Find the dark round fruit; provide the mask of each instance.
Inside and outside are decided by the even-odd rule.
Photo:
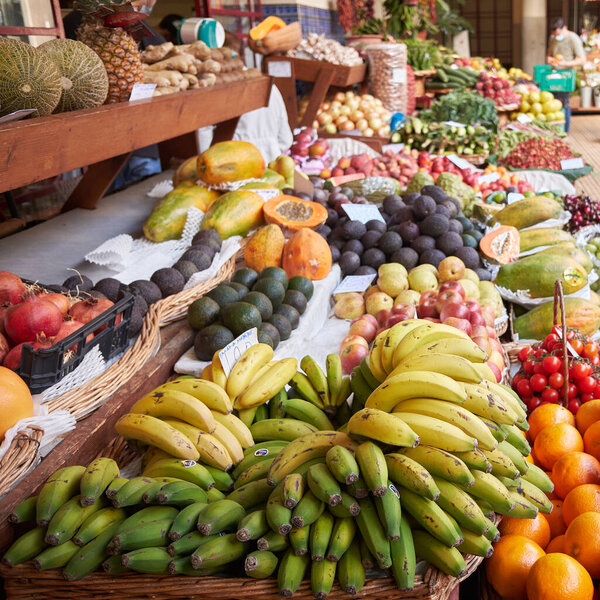
[[[313,193],[313,201],[315,201],[321,203],[326,202],[328,195],[326,191],[321,188],[315,186],[315,189]]]
[[[324,224],[316,230],[320,235],[326,239],[327,239],[329,235],[330,235],[332,230],[331,229],[328,225]]]
[[[379,231],[374,230],[370,230],[360,239],[364,249],[367,249],[372,247],[376,247],[379,241],[383,234]]]
[[[194,344],[195,353],[198,359],[204,361],[211,361],[216,351],[222,349],[235,339],[233,333],[228,329],[222,325],[214,324],[204,328],[197,333]]]
[[[450,220],[451,216],[450,212],[447,207],[441,204],[438,204],[436,208],[435,215],[443,216]]]
[[[298,290],[292,289],[288,289],[284,298],[284,303],[293,306],[299,313],[301,315],[305,312],[308,302],[306,298],[302,292]]]
[[[215,288],[204,295],[214,300],[221,307],[223,307],[234,302],[238,301],[239,295],[237,291],[230,287],[226,284],[220,284]]]
[[[238,294],[239,301],[240,300],[241,300],[248,294],[249,290],[246,286],[238,282],[234,282],[232,281],[227,284],[227,285],[235,290]]]
[[[258,279],[258,273],[254,269],[248,268],[240,268],[235,271],[231,279],[232,282],[240,283],[244,285],[248,288],[251,288]]]
[[[364,253],[364,247],[362,243],[357,239],[351,239],[346,242],[341,250],[342,254],[346,252],[352,252],[360,256]]]
[[[463,261],[466,267],[475,270],[479,265],[479,255],[477,250],[471,247],[462,246],[464,247],[458,249],[454,254]]]
[[[278,307],[283,301],[286,290],[280,281],[272,278],[260,278],[255,284],[252,289],[263,293],[271,300],[274,308]]]
[[[222,244],[222,240],[220,236],[216,230],[212,229],[208,229],[206,230],[202,230],[197,233],[192,240],[192,245],[199,243],[204,243],[210,240],[218,246],[218,249],[220,249]]]
[[[463,246],[463,241],[461,237],[458,233],[452,232],[448,232],[437,238],[436,247],[440,250],[447,256],[453,256],[456,251]]]
[[[419,198],[421,194],[419,193],[408,193],[403,196],[403,201],[408,205],[412,205]]]
[[[436,238],[442,235],[448,231],[449,221],[447,217],[437,214],[433,214],[426,217],[419,226],[422,233],[429,236]]]
[[[492,275],[487,269],[479,267],[473,270],[475,271],[481,281],[491,281],[492,279]]]
[[[421,264],[431,264],[437,268],[439,264],[446,256],[443,252],[435,248],[426,250],[420,257],[419,262]]]
[[[198,272],[198,268],[196,266],[192,261],[188,260],[184,260],[180,259],[178,262],[173,265],[173,268],[179,271],[183,276],[186,283],[194,273]]]
[[[259,327],[262,322],[262,319],[258,308],[252,304],[245,302],[235,302],[224,307],[221,312],[224,325],[231,330],[236,337],[254,327]]]
[[[480,242],[484,235],[482,232],[476,229],[473,229],[473,230],[469,232],[469,235],[475,239],[478,243]]]
[[[257,332],[257,339],[259,343],[266,344],[273,348],[274,349],[275,348],[274,343],[274,342],[271,337],[259,329]]]
[[[119,294],[120,283],[117,279],[111,278],[104,278],[97,282],[93,289],[103,293],[106,298],[113,302],[117,301]]]
[[[297,309],[290,305],[284,303],[276,309],[274,315],[282,315],[291,323],[292,329],[296,329],[299,324],[300,314]]]
[[[144,323],[145,318],[145,314],[134,308],[131,313],[128,325],[127,334],[130,339],[137,335],[142,328]],[[138,298],[142,298],[139,295]]]
[[[367,275],[371,274],[373,275],[377,274],[377,270],[372,267],[367,265],[361,265],[354,273],[354,275]]]
[[[188,249],[204,253],[212,260],[218,251],[215,246],[208,243],[201,244],[194,244]]]
[[[62,286],[66,288],[70,291],[79,292],[88,292],[93,289],[94,285],[91,279],[84,275],[78,274],[69,277],[63,282]]]
[[[270,278],[278,280],[282,285],[286,290],[288,286],[288,278],[287,274],[285,270],[279,267],[267,267],[260,272],[259,279]]]
[[[312,201],[313,199],[314,198],[310,195],[304,192],[297,192],[296,191],[295,196],[306,201]]]
[[[363,265],[371,266],[372,268],[377,269],[383,264],[385,264],[386,260],[385,254],[381,250],[377,248],[370,248],[363,253],[362,260]]]
[[[212,261],[209,255],[206,254],[197,250],[188,250],[182,255],[181,260],[188,260],[194,263],[199,271],[202,271],[206,269],[211,265]]]
[[[369,220],[366,224],[367,231],[377,231],[382,233],[386,231],[387,227],[385,223],[377,219],[371,219],[373,220]]]
[[[278,329],[272,324],[267,322],[263,322],[259,328],[259,332],[266,334],[273,342],[273,347],[274,349],[279,345],[280,341],[280,335]]]
[[[436,203],[434,199],[430,197],[425,195],[421,195],[414,203],[413,208],[414,213],[417,219],[421,220],[429,215],[434,213],[436,209]]]
[[[425,235],[421,235],[411,243],[411,247],[420,255],[427,250],[435,248],[435,238]]]
[[[451,219],[449,223],[449,231],[456,232],[454,233],[462,234],[463,232],[463,226],[461,222],[456,219]]]
[[[455,206],[457,213],[455,214],[459,215],[457,214],[462,210],[462,206],[459,200],[450,196],[448,196],[446,200],[450,202]]]
[[[419,256],[417,252],[413,249],[409,247],[403,247],[393,253],[390,259],[390,262],[396,262],[402,264],[408,271],[418,264]]]
[[[347,221],[343,226],[343,232],[346,239],[359,239],[367,232],[366,225],[359,221]]]
[[[288,284],[288,290],[296,290],[301,292],[305,297],[308,302],[311,299],[314,292],[314,286],[313,282],[309,279],[305,277],[301,276],[295,276],[290,278]]]
[[[439,204],[447,199],[447,195],[443,189],[435,185],[425,185],[421,190],[421,195],[425,195],[429,196],[435,200]]]
[[[394,213],[405,205],[404,200],[403,202],[402,197],[396,194],[392,194],[385,197],[383,201],[383,207],[386,213],[390,215],[394,214]]]
[[[339,260],[339,264],[343,275],[352,275],[361,264],[361,259],[359,255],[353,252],[349,251],[342,254]],[[366,250],[365,254],[370,251],[371,250]]]
[[[286,340],[290,337],[292,330],[291,324],[288,319],[284,316],[280,314],[273,314],[269,322],[276,327],[280,335],[280,340]]]
[[[334,239],[330,238],[329,243],[330,241],[330,246],[334,246],[335,247],[341,252],[341,250],[344,246],[346,242],[344,239]]]
[[[350,200],[352,201],[354,198],[354,192],[351,188],[347,187],[342,187],[340,191],[340,192]]]
[[[159,287],[153,282],[146,280],[137,280],[129,284],[129,288],[132,294],[139,294],[144,298],[148,305],[150,305],[156,302],[162,298],[162,295]]]
[[[244,297],[244,301],[253,305],[256,306],[260,313],[262,320],[264,321],[268,319],[272,316],[273,312],[273,305],[270,299],[264,294],[260,292],[255,291],[251,291]]]
[[[461,236],[463,245],[472,248],[478,248],[478,243],[474,236],[470,235],[470,233],[474,233],[472,231],[468,234],[466,233]]]
[[[337,212],[331,208],[327,208],[328,213],[328,217],[325,223],[325,224],[331,228],[335,227],[339,219],[339,216]]]
[[[289,187],[287,187],[282,189],[282,194],[286,195],[290,195],[295,196],[295,192],[293,188]]]
[[[200,330],[212,324],[218,317],[220,312],[220,308],[218,303],[207,296],[204,296],[194,301],[188,308],[187,317],[188,323],[193,330]]]
[[[160,289],[163,298],[178,293],[183,290],[185,284],[185,280],[182,274],[178,271],[172,268],[163,268],[154,272],[150,280],[155,283]]]
[[[393,216],[391,220],[392,224],[402,224],[402,223],[415,220],[415,215],[412,206],[406,206],[399,209]]]
[[[108,299],[105,294],[97,290],[94,290],[94,289],[89,292],[88,292],[91,297],[95,298],[104,299]]]
[[[406,221],[398,225],[398,231],[404,243],[409,243],[415,240],[419,237],[420,233],[419,226],[415,223],[411,221]]]
[[[470,220],[462,215],[460,215],[455,218],[462,224],[463,228],[463,232],[466,233],[472,230],[473,229],[473,225]]]
[[[389,231],[384,233],[378,243],[378,248],[387,255],[391,254],[403,246],[403,241],[401,235],[393,231]]]
[[[451,200],[446,200],[443,202],[437,207],[444,207],[448,212],[449,217],[452,218],[456,217],[459,209],[456,206]]]
[[[330,249],[333,263],[339,262],[339,260],[341,256],[341,252],[336,246],[332,245],[329,245]]]

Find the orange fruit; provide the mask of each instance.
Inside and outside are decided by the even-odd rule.
[[[554,506],[552,512],[544,515],[550,526],[551,539],[563,534],[566,530],[566,526],[563,519],[562,508],[563,500],[559,499],[551,499],[551,502]]]
[[[551,538],[551,531],[550,526],[544,514],[538,513],[533,519],[523,519],[511,517],[504,517],[499,526],[499,530],[502,536],[509,534],[520,535],[528,538],[537,543],[543,550],[547,545]]]
[[[600,459],[600,421],[589,426],[586,430],[584,436],[584,445],[585,451],[593,456],[598,459]]]
[[[25,382],[13,371],[5,367],[0,367],[0,414],[2,414],[2,421],[0,424],[0,441],[2,441],[7,430],[14,426],[19,420],[33,416],[33,402],[31,394]]]
[[[551,469],[556,461],[563,455],[572,452],[583,452],[583,441],[581,436],[577,429],[572,425],[565,423],[557,423],[546,427],[535,437],[534,448],[536,457],[545,469]]]
[[[545,427],[559,423],[566,423],[571,425],[575,425],[575,419],[573,415],[569,410],[558,404],[545,404],[533,410],[528,419],[529,426],[528,435],[529,439],[533,442],[541,431]]]
[[[564,551],[578,561],[590,574],[594,578],[600,577],[600,513],[594,512],[585,512],[573,519],[566,530],[565,537]]]
[[[547,553],[555,553],[557,552],[564,553],[565,541],[565,535],[563,534],[552,538],[546,548]]]
[[[567,526],[579,515],[586,512],[600,512],[600,485],[594,484],[585,484],[577,487],[570,491],[564,499],[562,507],[563,520]]]
[[[593,600],[594,590],[592,578],[582,565],[573,558],[564,553],[550,553],[540,558],[533,566],[530,571],[526,587],[528,600]]]
[[[584,435],[586,431],[591,425],[600,420],[600,399],[594,399],[584,403],[580,407],[575,418],[576,422],[576,426],[582,435]]]
[[[518,535],[505,535],[494,546],[494,554],[485,562],[487,579],[500,596],[514,600],[527,600],[527,594],[526,589],[528,576],[531,568],[545,553],[540,546],[528,538]]]
[[[584,452],[570,452],[560,457],[554,464],[552,470],[551,478],[555,486],[554,491],[558,497],[563,498],[574,488],[580,485],[588,483],[600,484],[600,462],[593,456]]]

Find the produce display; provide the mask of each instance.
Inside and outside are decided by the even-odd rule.
[[[348,46],[341,45],[338,41],[326,38],[324,34],[309,33],[294,49],[288,51],[287,55],[291,57],[327,62],[348,67],[362,65],[363,61],[356,49]]]
[[[440,54],[437,45],[428,40],[412,39],[408,39],[403,41],[407,48],[407,64],[411,66],[415,71],[430,71],[440,60]]]
[[[540,91],[534,87],[522,85],[518,85],[513,89],[520,95],[519,110],[514,112],[511,116],[514,120],[518,119],[520,115],[525,115],[535,121],[539,121],[560,122],[564,120],[564,113],[561,101],[554,98],[553,93],[546,91]]]
[[[557,170],[561,169],[561,161],[578,156],[571,149],[568,144],[557,139],[551,139],[536,137],[531,137],[517,144],[515,148],[504,157],[500,158],[499,162],[503,165],[517,169],[526,169],[535,168]]]
[[[420,116],[427,120],[439,122],[451,121],[469,125],[479,124],[495,132],[498,124],[498,117],[495,103],[491,100],[483,97],[477,93],[466,91],[456,91],[443,96],[431,104],[429,109],[421,111]]]
[[[314,172],[319,173],[330,167],[332,161],[330,153],[329,143],[327,139],[318,137],[317,131],[313,128],[305,128],[294,135],[294,140],[289,152],[295,163],[305,172],[311,174]]]
[[[454,65],[436,65],[436,73],[434,77],[426,79],[425,86],[425,90],[464,90],[467,88],[472,88],[478,80],[478,76],[477,72],[469,68],[461,67]]]
[[[479,76],[475,87],[484,97],[492,99],[498,107],[509,109],[521,103],[521,97],[511,86],[511,82],[504,78],[483,71]]]
[[[583,227],[600,223],[600,207],[598,202],[588,196],[580,195],[581,196],[565,195],[563,199],[565,208],[571,213],[572,217],[564,227],[572,233],[578,231]],[[596,250],[588,249],[595,254]],[[590,243],[594,244],[593,239]]]

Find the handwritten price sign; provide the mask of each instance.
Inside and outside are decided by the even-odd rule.
[[[236,363],[249,347],[258,344],[257,333],[257,328],[255,327],[243,333],[219,352],[219,358],[225,373],[228,376]]]

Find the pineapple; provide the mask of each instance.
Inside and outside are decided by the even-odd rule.
[[[82,12],[84,16],[82,24],[77,32],[78,39],[96,52],[103,62],[108,75],[109,87],[106,103],[113,103],[128,100],[134,84],[142,81],[143,75],[141,56],[137,43],[127,30],[122,27],[105,26],[105,16],[114,14],[112,6],[119,5],[118,11],[132,9],[130,4],[112,0],[75,0],[74,8]]]

